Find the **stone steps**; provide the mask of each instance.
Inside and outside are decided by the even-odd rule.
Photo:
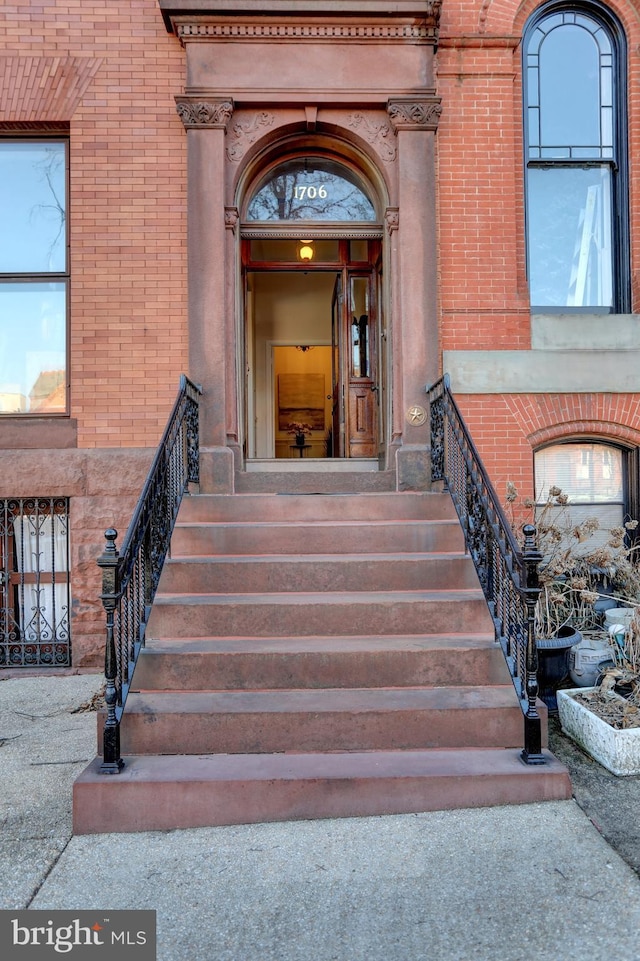
[[[125,769],[117,776],[100,775],[94,761],[73,786],[75,832],[154,830],[266,820],[380,814],[567,798],[571,790],[566,770],[548,755],[548,764],[531,768],[519,759],[523,737],[522,714],[471,559],[465,552],[462,533],[448,494],[370,493],[375,473],[368,473],[359,493],[326,493],[348,477],[348,489],[358,489],[357,473],[334,477],[321,494],[289,482],[306,474],[291,472],[281,492],[191,496],[184,499],[146,632],[146,642],[133,677],[120,730]],[[253,488],[279,489],[276,472],[265,478],[253,475]]]

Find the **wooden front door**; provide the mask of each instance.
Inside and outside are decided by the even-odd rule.
[[[337,456],[374,458],[378,451],[379,393],[377,355],[377,314],[375,274],[372,268],[352,268],[347,265],[338,276],[335,284],[332,307],[333,389],[333,433],[337,441]]]

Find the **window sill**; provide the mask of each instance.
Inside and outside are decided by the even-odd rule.
[[[0,420],[0,449],[8,450],[13,449],[68,449],[77,447],[77,422],[76,418],[60,417],[18,417],[2,416]]]

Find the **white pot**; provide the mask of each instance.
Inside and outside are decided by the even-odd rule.
[[[640,728],[618,730],[612,727],[575,699],[574,695],[584,693],[594,688],[580,688],[575,690],[562,690],[557,692],[558,711],[563,731],[577,743],[597,761],[614,774],[618,776],[640,775]]]
[[[571,647],[569,654],[569,672],[572,680],[578,687],[591,687],[596,684],[600,671],[600,666],[603,662],[615,660],[613,649],[605,642],[600,642],[589,639],[583,639],[580,643]]]
[[[617,624],[622,624],[626,630],[629,627],[634,614],[634,608],[627,608],[615,607],[605,611],[605,629]]]

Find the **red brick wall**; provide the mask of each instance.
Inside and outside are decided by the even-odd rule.
[[[515,0],[467,0],[443,4],[437,66],[437,86],[444,106],[438,132],[440,323],[443,350],[531,349],[529,309],[525,271],[525,240],[523,198],[521,35],[527,19],[541,3],[531,0],[522,6]],[[456,397],[499,494],[511,479],[526,496],[533,493],[533,449],[558,439],[588,435],[629,444],[640,444],[640,410],[634,394],[522,395],[460,396]],[[640,156],[640,64],[636,52],[640,46],[640,24],[636,4],[619,0],[608,4],[627,32],[628,67],[629,156]],[[631,246],[634,310],[640,310],[640,274],[634,238],[640,236],[640,201],[634,179],[630,181]]]
[[[5,4],[0,29],[0,50],[11,57],[0,100],[0,122],[7,123],[70,121],[71,351],[71,415],[78,420],[79,447],[156,446],[177,390],[180,372],[187,371],[185,133],[172,99],[184,86],[183,52],[176,38],[167,34],[156,0],[46,0],[38,4]],[[64,58],[62,82],[57,58]]]

